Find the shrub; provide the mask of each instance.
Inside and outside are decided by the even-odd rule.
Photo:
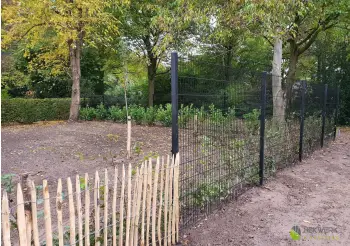
[[[87,108],[81,108],[80,111],[80,119],[85,120],[91,121],[91,120],[95,119],[97,114],[96,109],[89,107],[85,107]]]
[[[260,124],[259,120],[260,114],[260,110],[256,109],[253,109],[252,112],[242,115],[245,120],[247,124],[246,124],[248,128],[253,134],[257,133]]]
[[[108,114],[108,110],[106,109],[102,103],[100,103],[97,107],[95,111],[96,117],[96,119],[101,120],[107,119]]]
[[[126,109],[125,107],[121,108],[115,106],[113,106],[108,109],[109,114],[109,119],[113,120],[114,121],[125,123],[127,119]]]
[[[172,113],[171,104],[167,104],[163,107],[161,104],[157,111],[156,120],[162,124],[164,126],[170,126],[172,123]]]
[[[149,125],[154,125],[156,119],[157,113],[157,108],[153,107],[149,107],[148,109],[147,107],[144,113],[144,117],[143,119],[144,123],[148,124]]]
[[[38,99],[34,99],[15,98],[11,99],[6,99],[1,101],[2,107],[1,116],[1,122],[6,123],[12,122],[25,123],[32,123],[37,121],[54,120],[67,120],[69,117],[70,104],[71,100],[67,98],[60,98]]]
[[[145,109],[143,107],[135,105],[133,105],[129,107],[129,112],[132,119],[133,120],[137,123],[135,124],[141,124],[143,120],[145,113]]]

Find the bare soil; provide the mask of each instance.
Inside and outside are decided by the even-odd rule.
[[[2,127],[1,132],[2,151],[1,152],[2,174],[15,174],[14,183],[24,173],[29,173],[29,179],[39,182],[40,184],[43,179],[48,179],[52,183],[56,182],[58,178],[74,177],[74,175],[87,173],[92,174],[97,170],[101,170],[125,163],[136,163],[141,161],[148,157],[158,155],[170,154],[170,144],[171,128],[154,126],[150,127],[136,125],[132,127],[132,159],[126,159],[126,145],[127,131],[126,124],[120,124],[109,122],[101,122],[93,121],[89,122],[69,123],[61,121],[59,122],[41,122],[30,125],[19,125]]]
[[[264,245],[268,246],[273,245],[350,245],[350,129],[342,129],[340,135],[335,142],[330,143],[328,147],[315,152],[301,163],[278,172],[275,177],[267,181],[263,187],[256,187],[251,189],[238,198],[238,200],[225,205],[222,209],[216,211],[194,227],[183,231],[182,244],[199,246],[210,245]],[[301,239],[293,242],[289,233],[293,226],[299,226],[301,230]]]

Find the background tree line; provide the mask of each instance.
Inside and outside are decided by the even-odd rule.
[[[71,97],[70,121],[78,120],[81,98],[99,95],[119,97],[122,104],[125,91],[132,102],[143,106],[164,103],[168,100],[161,96],[170,94],[169,65],[170,52],[175,49],[182,55],[191,55],[203,61],[218,63],[242,73],[268,71],[277,76],[272,82],[277,89],[272,93],[288,98],[292,84],[298,79],[304,79],[314,83],[341,86],[341,111],[340,119],[342,124],[350,124],[350,22],[349,5],[347,0],[321,0],[315,1],[291,0],[207,1],[146,1],[78,0],[50,1],[16,0],[4,2],[2,8],[2,98],[11,97],[29,97],[42,98]],[[276,101],[274,109],[279,116],[284,114],[277,110],[288,107],[288,101]],[[228,70],[222,72],[222,76],[229,80],[230,74]],[[207,74],[211,67],[206,68],[202,72]],[[228,92],[235,88],[227,88]]]

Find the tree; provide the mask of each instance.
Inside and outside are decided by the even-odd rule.
[[[155,81],[157,75],[157,70],[162,62],[166,59],[167,53],[170,47],[174,46],[176,40],[183,32],[186,28],[186,26],[179,16],[179,5],[177,2],[161,0],[163,1],[136,0],[131,2],[129,7],[125,12],[121,27],[123,35],[127,38],[128,45],[131,50],[135,50],[146,59],[147,63],[148,89],[148,105],[153,107],[153,99],[154,95]],[[181,37],[182,41],[185,37]]]
[[[4,48],[15,42],[24,41],[28,49],[35,46],[39,43],[43,43],[44,51],[40,57],[46,64],[54,65],[53,74],[64,68],[65,61],[69,61],[72,84],[71,103],[69,121],[77,121],[79,116],[80,96],[80,89],[81,69],[80,63],[82,47],[88,44],[93,45],[97,42],[110,40],[112,36],[116,34],[117,28],[117,22],[116,17],[112,16],[107,10],[119,7],[118,3],[114,3],[110,1],[98,0],[77,0],[55,1],[45,0],[41,1],[27,0],[16,0],[9,3],[5,3],[3,9],[4,34],[3,43]],[[106,34],[106,39],[104,37],[100,34]]]

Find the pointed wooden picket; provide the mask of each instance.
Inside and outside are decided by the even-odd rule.
[[[3,240],[4,246],[10,246],[11,244],[10,228],[10,224],[9,215],[10,217],[9,208],[9,202],[8,198],[7,193],[8,192],[4,191],[2,201],[2,226]]]

